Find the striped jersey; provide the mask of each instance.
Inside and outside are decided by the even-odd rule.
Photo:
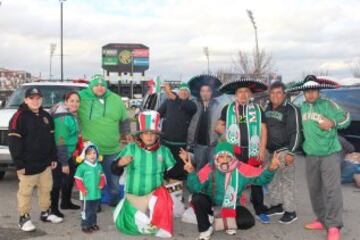
[[[126,173],[125,188],[125,192],[136,195],[141,196],[148,194],[158,187],[163,184],[163,178],[165,171],[169,170],[175,165],[175,161],[171,152],[168,148],[164,146],[160,146],[157,150],[153,151],[148,151],[140,147],[135,143],[130,143],[121,151],[116,159],[118,159],[124,156],[132,156],[133,160],[127,165],[125,169]]]

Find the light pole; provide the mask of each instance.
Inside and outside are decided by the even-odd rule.
[[[257,30],[257,28],[253,14],[251,10],[246,10],[254,29],[255,35],[256,52],[255,67],[255,74],[260,74],[260,61],[258,41]]]
[[[207,59],[207,66],[208,74],[210,74],[209,58],[209,49],[207,46],[203,48],[203,51]]]
[[[67,0],[59,0],[60,2],[60,19],[61,23],[60,30],[60,42],[61,48],[60,46],[61,54],[60,52],[61,64],[61,81],[65,80],[64,79],[63,62],[63,3]]]
[[[52,77],[52,58],[54,55],[54,53],[56,48],[56,44],[55,43],[51,43],[50,46],[50,64],[49,68],[50,66],[49,73],[49,78],[51,81]]]

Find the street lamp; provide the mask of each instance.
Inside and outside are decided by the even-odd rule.
[[[61,34],[60,39],[61,37],[60,42],[61,48],[60,46],[61,54],[60,52],[61,62],[61,81],[65,80],[64,79],[63,62],[63,3],[67,0],[59,0],[60,2],[60,19],[61,23],[60,30],[60,36]]]
[[[257,29],[257,28],[253,14],[251,10],[246,10],[254,29],[255,35],[256,52],[255,67],[255,72],[256,74],[260,74],[260,62],[258,42]]]
[[[56,50],[56,45],[55,43],[51,43],[50,46],[50,62],[49,77],[50,81],[52,78],[52,57],[54,56],[55,48]]]
[[[209,49],[207,46],[203,48],[203,51],[207,59],[207,65],[208,63],[207,69],[208,67],[207,71],[208,69],[208,74],[210,74],[209,59]]]

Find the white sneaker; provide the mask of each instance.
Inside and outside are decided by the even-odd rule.
[[[200,232],[199,238],[196,239],[198,240],[210,240],[212,233],[213,235],[213,231],[214,231],[212,226],[211,226],[208,228],[209,229],[203,232]]]
[[[226,232],[226,234],[231,235],[236,235],[237,231],[234,229],[228,229],[224,232]]]
[[[44,212],[41,212],[41,216],[40,217],[41,221],[46,222],[48,222],[56,224],[63,222],[63,218],[59,217],[54,214],[53,214],[48,211]]]
[[[35,231],[36,229],[36,228],[33,224],[32,222],[29,214],[25,214],[25,215],[20,217],[19,222],[19,226],[20,230],[27,232]]]

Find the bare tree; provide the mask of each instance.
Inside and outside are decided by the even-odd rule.
[[[263,48],[259,53],[258,61],[257,59],[257,55],[255,49],[251,55],[247,52],[243,51],[239,51],[237,56],[233,61],[234,68],[235,72],[243,74],[253,74],[261,76],[267,75],[271,73],[274,65],[272,55],[267,53]]]

